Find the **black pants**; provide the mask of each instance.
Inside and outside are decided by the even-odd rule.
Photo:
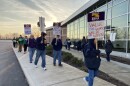
[[[110,52],[106,52],[107,57],[106,58],[107,61],[110,62]]]
[[[27,44],[24,44],[24,52],[28,51],[27,50]]]
[[[16,42],[13,42],[13,46],[15,49],[16,46]]]

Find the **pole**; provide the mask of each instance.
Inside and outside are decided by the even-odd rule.
[[[96,46],[96,50],[98,50],[98,40],[99,39],[95,38]]]

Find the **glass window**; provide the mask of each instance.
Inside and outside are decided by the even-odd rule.
[[[121,2],[122,1],[124,0],[113,0],[113,5],[115,5]]]
[[[107,19],[111,19],[111,9],[110,7],[107,11],[107,15],[106,13],[107,16]]]
[[[129,3],[128,7],[129,5],[129,13],[130,11],[130,0],[129,1],[128,5]]]
[[[107,20],[107,26],[110,27],[111,25],[111,19],[109,20]]]
[[[128,51],[130,54],[130,28],[128,28]],[[130,25],[129,24],[129,26],[130,26]]]
[[[129,20],[128,25],[129,23],[128,34],[128,51],[130,54],[130,13],[129,15]]]
[[[97,7],[97,11],[100,11],[98,12],[103,11],[107,9],[107,4],[106,4],[102,6],[98,8]]]
[[[127,1],[126,1],[122,3],[117,5],[112,8],[112,17],[113,17],[123,14],[127,13],[128,6]]]
[[[69,23],[67,26],[67,37],[69,37]]]
[[[118,28],[121,27],[127,26],[127,15],[125,15],[112,19],[112,27]]]
[[[80,35],[80,39],[82,39],[84,35],[82,32]]]
[[[113,42],[112,41],[114,48],[113,50],[115,51],[126,52],[126,40],[117,40]]]
[[[109,39],[110,38],[111,26],[111,20],[107,20],[107,23],[105,29],[105,33],[106,39]]]
[[[84,28],[80,28],[80,33],[84,33]]]
[[[108,8],[112,7],[112,2],[111,0],[108,4]]]
[[[129,27],[130,25],[130,14],[128,15],[129,17]]]
[[[112,28],[112,32],[116,33],[116,39],[126,39],[127,37],[127,28],[126,27],[118,28],[114,27],[116,28]]]
[[[84,23],[85,25],[84,21],[80,21],[80,27],[84,27]]]
[[[80,21],[83,21],[84,20],[84,16],[80,18]]]

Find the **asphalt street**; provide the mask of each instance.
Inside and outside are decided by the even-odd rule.
[[[27,80],[26,79],[20,66],[14,52],[13,51],[12,47],[11,49],[12,45],[12,42],[6,41],[0,41],[0,86],[28,86]]]

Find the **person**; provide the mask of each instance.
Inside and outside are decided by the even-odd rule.
[[[46,34],[45,32],[41,32],[41,37],[38,37],[36,40],[36,49],[37,49],[35,61],[34,63],[36,68],[37,68],[37,64],[40,57],[41,55],[42,61],[42,67],[45,72],[46,68],[46,59],[45,61],[46,56],[45,58],[46,52],[45,47],[47,46],[47,42],[45,38]]]
[[[20,37],[18,39],[19,47],[18,52],[21,52],[22,51],[23,41],[24,43],[23,38],[21,34]]]
[[[109,40],[107,40],[107,43],[105,45],[105,49],[107,57],[106,58],[107,61],[110,62],[110,53],[112,52],[113,46],[112,42]]]
[[[24,43],[24,55],[26,53],[28,44],[28,40],[27,36],[25,36],[24,41],[23,45]]]
[[[67,38],[64,43],[65,48],[67,49]]]
[[[83,49],[87,42],[85,38],[85,36],[83,36],[83,38],[81,42],[81,45],[82,49]]]
[[[70,39],[68,39],[67,44],[68,50],[70,50],[71,43]]]
[[[62,56],[61,57],[62,50],[61,52],[62,48],[62,42],[60,38],[60,35],[58,35],[56,36],[58,37],[53,39],[51,45],[52,43],[53,49],[53,65],[56,66],[56,60],[58,57],[58,65],[61,66],[62,66],[61,62]]]
[[[30,62],[31,64],[33,60],[33,56],[36,48],[36,41],[33,35],[30,35],[30,38],[28,40],[28,45],[29,57]]]
[[[84,56],[85,66],[87,67],[88,71],[88,76],[87,76],[82,79],[86,82],[88,82],[88,86],[93,86],[94,78],[95,77],[97,76],[98,70],[101,62],[100,55],[100,50],[97,50],[96,47],[96,43],[97,43],[96,39],[89,39],[88,43],[86,44],[84,50],[83,49]]]
[[[17,42],[15,37],[12,39],[13,43],[13,47],[16,48],[16,44]]]
[[[80,53],[81,49],[81,41],[80,39],[77,43],[77,49]]]

